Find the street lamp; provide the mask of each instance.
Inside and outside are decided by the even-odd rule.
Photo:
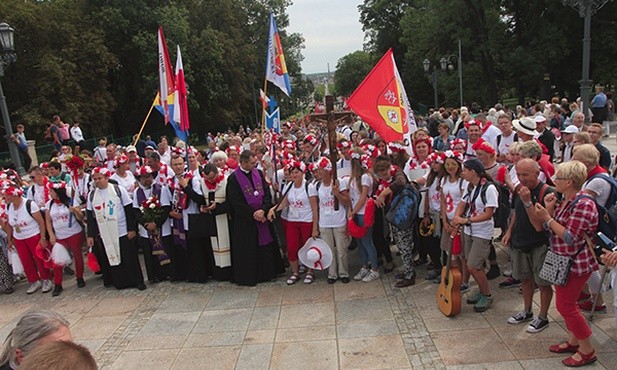
[[[454,68],[454,63],[457,63],[458,69],[459,84],[460,102],[460,106],[463,107],[463,94],[462,71],[462,66],[461,43],[459,39],[458,44],[458,55],[450,55],[446,57],[442,57],[439,61],[439,65],[442,71],[453,70]],[[429,74],[431,63],[428,59],[424,59],[422,63],[424,71],[431,78],[435,96],[434,95],[435,108],[438,109],[437,75],[439,70],[436,65],[433,67],[433,71]]]
[[[563,0],[564,3],[579,11],[579,15],[584,18],[583,58],[582,63],[582,77],[579,81],[580,89],[581,93],[582,111],[585,117],[585,123],[590,121],[588,106],[590,101],[589,97],[592,81],[589,76],[590,62],[590,45],[591,17],[609,1],[607,0]]]
[[[428,59],[424,59],[422,63],[424,71],[428,76],[431,79],[434,92],[434,105],[435,109],[439,108],[438,96],[437,77],[438,70],[435,65],[434,67],[433,65],[433,71],[429,74],[431,63]]]
[[[4,77],[4,67],[16,61],[16,55],[14,52],[14,29],[5,22],[0,22],[0,42],[2,49],[2,53],[0,56],[0,77]],[[6,137],[12,162],[14,163],[18,173],[23,176],[25,173],[17,147],[11,138],[13,133],[8,110],[6,103],[6,99],[4,95],[1,83],[0,84],[0,108],[6,132]]]

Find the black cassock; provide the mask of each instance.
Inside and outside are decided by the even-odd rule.
[[[216,280],[223,281],[232,279],[232,266],[223,268],[216,266],[212,246],[211,237],[217,237],[217,228],[215,216],[222,214],[227,214],[230,212],[229,201],[221,203],[216,203],[216,207],[212,213],[201,213],[189,216],[189,224],[192,221],[193,228],[189,231],[190,238],[200,245],[203,252],[203,262],[206,268],[207,273]],[[207,205],[204,197],[194,191],[191,187],[188,186],[183,189],[189,198],[200,206]],[[210,202],[214,201],[214,193],[209,191],[205,196],[212,195]]]
[[[240,285],[253,286],[260,282],[269,281],[277,277],[277,275],[285,272],[281,255],[275,241],[271,243],[265,246],[258,246],[258,240],[256,222],[253,218],[254,211],[248,206],[235,174],[231,174],[227,181],[226,195],[231,211],[231,251],[233,275],[233,281]],[[259,172],[265,194],[261,208],[267,214],[272,205],[272,200],[268,185],[265,181],[263,174]],[[251,175],[240,171],[240,176],[247,176],[252,185]],[[273,227],[270,223],[270,231],[275,240]]]

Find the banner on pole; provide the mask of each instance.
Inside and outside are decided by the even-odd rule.
[[[276,108],[272,113],[268,114],[268,113],[264,111],[266,115],[266,130],[271,130],[277,133],[280,133],[280,113],[279,108]]]

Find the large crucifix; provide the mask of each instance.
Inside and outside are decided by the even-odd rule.
[[[310,114],[309,116],[312,121],[319,121],[327,123],[328,137],[329,158],[332,165],[332,182],[337,181],[337,166],[338,158],[336,129],[339,122],[347,119],[351,120],[353,117],[353,112],[347,111],[334,112],[334,97],[330,95],[326,95],[326,113],[316,114]],[[335,206],[334,204],[335,211],[339,209],[338,199],[335,196]]]

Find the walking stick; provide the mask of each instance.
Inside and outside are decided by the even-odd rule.
[[[603,271],[602,276],[599,287],[598,292],[597,292],[592,305],[590,314],[588,319],[593,322],[593,317],[598,300],[602,290],[607,273],[610,270],[605,266]]]

